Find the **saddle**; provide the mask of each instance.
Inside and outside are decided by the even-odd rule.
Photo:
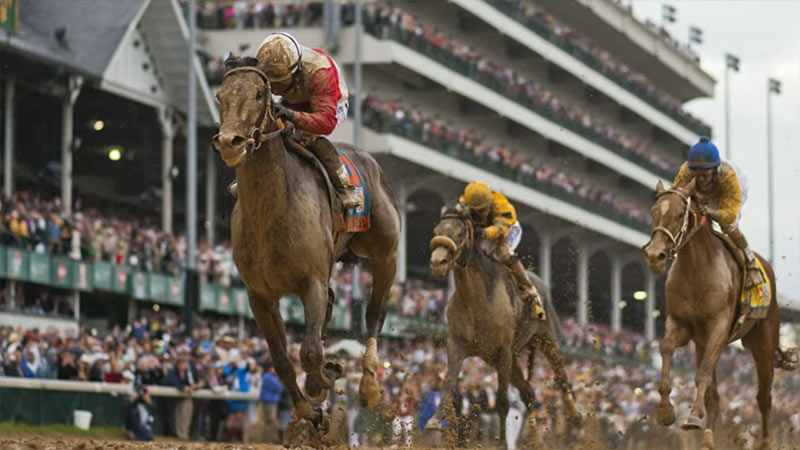
[[[352,233],[369,231],[370,225],[370,213],[371,207],[364,179],[350,157],[344,152],[337,149],[338,154],[350,177],[351,184],[355,187],[357,194],[363,198],[363,207],[344,210],[343,205],[324,166],[314,154],[301,141],[297,136],[292,134],[283,136],[286,148],[291,150],[317,169],[326,185],[328,194],[328,198],[331,211],[333,228],[332,232],[336,233],[342,231]]]
[[[744,336],[754,325],[754,321],[766,318],[771,298],[770,289],[775,288],[770,283],[766,271],[758,258],[756,258],[756,264],[761,271],[764,282],[748,290],[743,289],[747,273],[747,261],[745,253],[725,234],[714,230],[714,235],[719,238],[736,262],[741,275],[740,285],[739,289],[740,293],[735,321],[728,342],[732,342]],[[748,322],[743,319],[753,319]]]

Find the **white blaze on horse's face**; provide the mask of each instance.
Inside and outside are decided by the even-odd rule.
[[[220,105],[220,122],[219,133],[212,138],[213,144],[226,164],[234,169],[245,161],[248,149],[248,140],[253,129],[260,126],[265,106],[266,86],[256,73],[240,72],[225,78],[217,95]]]

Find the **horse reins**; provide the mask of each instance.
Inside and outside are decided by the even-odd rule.
[[[224,78],[226,78],[230,75],[237,72],[251,72],[257,74],[264,82],[268,92],[266,93],[267,100],[258,120],[250,132],[246,144],[246,148],[249,154],[260,148],[262,143],[279,137],[284,130],[281,127],[274,131],[267,133],[263,133],[263,129],[270,123],[275,123],[275,118],[272,109],[271,86],[270,82],[266,74],[258,68],[253,66],[244,66],[231,69],[226,72]]]
[[[668,254],[668,259],[672,260],[676,257],[678,253],[694,236],[705,224],[705,216],[687,233],[690,216],[696,215],[691,209],[692,198],[680,191],[675,189],[670,189],[660,194],[658,198],[671,193],[678,195],[685,202],[685,209],[680,230],[675,234],[665,227],[660,225],[654,228],[648,242],[643,248],[646,248],[651,242],[656,233],[660,231],[667,235],[673,245]]]

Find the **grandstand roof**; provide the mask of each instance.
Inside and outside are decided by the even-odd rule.
[[[109,2],[98,2],[94,0],[41,0],[20,2],[20,25],[17,33],[7,35],[6,43],[11,50],[41,59],[45,62],[59,65],[86,76],[101,78],[104,70],[126,32],[128,25],[136,16],[146,0],[132,0]],[[87,26],[86,17],[92,17],[92,23]]]
[[[188,31],[177,0],[122,0],[108,1],[86,0],[39,0],[21,2],[19,31],[0,38],[0,48],[49,65],[55,65],[99,83],[102,89],[151,106],[170,106],[182,111],[186,110],[186,68],[188,61]],[[194,61],[198,80],[198,120],[202,125],[211,126],[218,120],[218,114],[199,62]],[[138,46],[142,39],[147,45]],[[149,44],[145,34],[150,34]]]

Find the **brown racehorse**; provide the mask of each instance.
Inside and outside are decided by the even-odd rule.
[[[302,368],[307,374],[306,393],[320,402],[333,385],[331,365],[325,363],[321,339],[330,314],[329,281],[333,264],[348,250],[373,262],[373,289],[366,313],[368,335],[360,391],[362,405],[372,409],[380,400],[380,388],[376,375],[378,369],[377,338],[386,317],[387,296],[396,274],[396,252],[399,239],[400,219],[396,200],[381,169],[373,157],[355,148],[342,144],[360,170],[370,194],[372,204],[370,231],[354,234],[333,232],[333,221],[327,188],[317,169],[293,152],[287,151],[281,135],[281,129],[273,117],[270,84],[265,74],[255,67],[255,58],[230,58],[226,63],[226,75],[217,95],[220,103],[221,123],[213,142],[221,157],[229,167],[235,168],[238,182],[238,198],[231,217],[233,257],[247,289],[250,305],[260,329],[265,334],[278,376],[289,391],[298,417],[318,423],[322,416],[319,410],[315,410],[297,385],[295,371],[287,353],[284,323],[279,311],[279,300],[283,295],[294,294],[303,302],[305,314],[305,332],[300,354]]]
[[[498,377],[498,385],[496,405],[500,418],[500,445],[506,445],[506,417],[509,409],[508,392],[509,382],[519,390],[521,398],[530,412],[533,405],[534,393],[519,364],[522,351],[529,350],[529,378],[532,374],[533,355],[536,349],[544,353],[552,368],[566,407],[566,414],[572,424],[579,426],[582,420],[576,406],[563,365],[563,356],[558,346],[553,323],[558,320],[549,296],[541,298],[548,320],[532,319],[522,304],[516,285],[508,271],[499,263],[490,258],[474,239],[468,212],[457,208],[444,211],[434,230],[434,236],[430,244],[432,250],[430,264],[434,276],[441,279],[452,269],[455,279],[455,290],[447,306],[448,331],[447,348],[448,361],[442,399],[433,418],[425,426],[429,429],[440,429],[442,419],[453,423],[452,407],[453,393],[463,361],[466,357],[477,356],[496,369]],[[548,292],[543,282],[537,278],[532,278],[541,295]]]
[[[647,262],[652,273],[663,273],[667,260],[676,257],[666,279],[666,314],[665,335],[660,344],[662,367],[660,390],[661,401],[657,414],[657,421],[666,427],[676,421],[675,413],[669,397],[671,391],[670,364],[674,350],[685,345],[691,339],[695,344],[697,368],[696,377],[696,397],[689,416],[681,427],[687,430],[704,429],[703,448],[714,448],[713,428],[719,409],[719,395],[717,391],[716,367],[719,358],[729,339],[736,316],[741,284],[741,272],[736,262],[721,240],[713,235],[710,222],[699,214],[695,194],[695,183],[693,179],[689,184],[666,190],[660,182],[656,186],[657,200],[651,211],[652,219],[651,240],[645,248]],[[774,367],[792,370],[796,359],[793,351],[784,351],[779,348],[779,312],[776,296],[774,273],[766,261],[757,255],[768,272],[771,300],[766,319],[754,321],[749,318],[742,327],[747,330],[741,342],[753,354],[758,378],[757,400],[762,420],[762,436],[765,444],[769,443],[769,424]]]

